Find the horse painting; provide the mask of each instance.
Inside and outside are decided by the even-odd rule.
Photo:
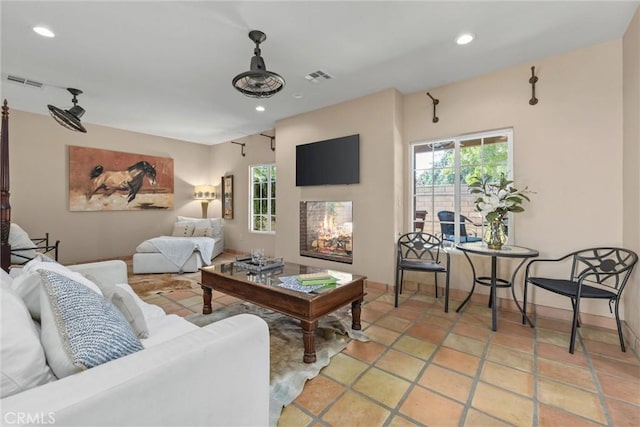
[[[143,185],[143,178],[146,176],[151,185],[156,185],[156,172],[155,167],[146,161],[140,161],[121,171],[105,171],[102,165],[97,165],[91,170],[90,175],[91,182],[85,199],[90,200],[93,195],[100,190],[104,190],[104,195],[109,196],[118,191],[123,192],[128,192],[127,198],[127,204],[135,199],[137,194]]]

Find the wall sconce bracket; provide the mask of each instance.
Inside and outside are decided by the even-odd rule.
[[[433,103],[433,116],[432,121],[433,123],[437,123],[439,120],[439,119],[436,114],[436,107],[439,103],[439,99],[437,99],[433,98],[431,94],[429,92],[425,93],[430,97]]]
[[[233,141],[231,141],[232,144],[236,144],[241,146],[241,154],[244,158],[246,156],[245,149],[246,143],[241,143]]]
[[[531,77],[529,80],[530,85],[531,83],[532,89],[532,96],[528,103],[531,105],[536,105],[538,102],[538,98],[536,98],[535,93],[535,85],[538,81],[538,77],[536,76],[535,75],[535,66],[531,66]]]
[[[275,136],[265,135],[267,134],[260,133],[260,135],[266,137],[270,139],[270,147],[272,151],[275,151]]]

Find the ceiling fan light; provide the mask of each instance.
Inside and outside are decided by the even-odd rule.
[[[232,85],[240,92],[246,96],[257,98],[267,98],[272,96],[280,91],[284,88],[285,81],[279,74],[272,72],[266,70],[266,67],[260,51],[259,44],[266,40],[266,35],[260,31],[254,30],[249,33],[249,38],[257,44],[254,50],[254,55],[251,60],[249,71],[238,74],[232,81]]]
[[[81,106],[77,105],[77,100],[76,96],[82,93],[82,91],[77,89],[67,88],[68,91],[74,95],[72,101],[74,106],[67,110],[51,105],[47,105],[49,111],[51,115],[59,124],[68,129],[79,132],[86,133],[87,131],[85,127],[81,124],[80,118],[84,115],[85,111]]]

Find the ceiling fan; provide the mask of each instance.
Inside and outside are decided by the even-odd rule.
[[[285,84],[285,80],[279,75],[273,72],[267,71],[264,60],[261,56],[261,52],[259,45],[266,40],[266,36],[262,31],[254,30],[249,32],[249,37],[256,45],[254,51],[254,55],[251,60],[249,71],[241,73],[234,77],[232,84],[238,91],[247,96],[257,98],[267,98],[272,96],[282,90]]]
[[[86,111],[81,106],[77,105],[77,96],[83,93],[81,90],[72,88],[66,88],[73,96],[72,101],[74,106],[67,110],[65,110],[49,104],[47,106],[51,115],[59,124],[68,129],[79,132],[86,133],[87,131],[80,121],[80,119]]]

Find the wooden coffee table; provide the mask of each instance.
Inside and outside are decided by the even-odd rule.
[[[333,272],[340,277],[336,288],[317,293],[304,293],[281,287],[279,277],[318,272],[334,271],[291,263],[285,263],[283,267],[261,273],[251,273],[236,267],[232,262],[218,265],[201,268],[201,286],[203,290],[203,314],[210,314],[212,310],[212,290],[218,291],[300,320],[303,334],[304,350],[303,362],[308,363],[316,362],[315,343],[315,333],[318,319],[333,312],[351,303],[352,315],[352,329],[360,330],[361,303],[364,297],[364,281],[367,277],[341,272]]]

